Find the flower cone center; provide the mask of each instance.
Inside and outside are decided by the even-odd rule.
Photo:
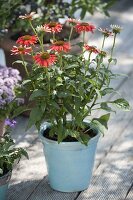
[[[51,28],[56,26],[58,24],[56,22],[52,22],[50,23],[49,24],[50,29]]]
[[[64,41],[58,41],[53,43],[55,44],[53,45],[62,46],[64,45]]]
[[[25,49],[23,47],[19,47],[18,49],[19,51],[23,51]]]
[[[27,35],[22,38],[25,40],[30,40],[32,38],[28,35]]]
[[[44,60],[48,59],[49,57],[50,59],[50,55],[46,52],[45,52],[41,54],[41,58]]]
[[[81,26],[88,26],[88,23],[83,22],[82,24],[81,22]]]

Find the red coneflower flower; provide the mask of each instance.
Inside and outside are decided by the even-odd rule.
[[[31,13],[20,16],[18,17],[21,19],[33,20],[34,18],[38,17],[38,14],[34,13],[36,12],[31,12]]]
[[[61,32],[62,28],[62,25],[60,23],[56,22],[51,22],[47,24],[43,24],[45,25],[43,26],[45,30],[49,30],[46,32],[51,32],[56,33]]]
[[[69,18],[65,21],[68,22],[73,25],[80,23],[80,21],[75,19]]]
[[[17,44],[29,46],[30,45],[35,45],[33,44],[37,43],[37,39],[38,41],[37,36],[33,35],[34,36],[28,35],[24,35],[26,36],[19,37],[17,41],[16,42]]]
[[[60,41],[55,41],[57,42],[53,42],[53,44],[50,48],[50,49],[58,52],[63,52],[61,51],[65,52],[69,52],[71,48],[70,44],[68,42]]]
[[[87,51],[91,52],[92,54],[92,52],[98,54],[96,53],[100,53],[100,50],[99,50],[95,47],[94,46],[84,45],[84,49]]]
[[[22,46],[16,47],[18,46],[13,46],[12,51],[11,49],[12,54],[10,55],[19,55],[17,54],[22,55],[30,55],[30,53],[32,50],[32,48],[30,47]]]
[[[94,25],[84,22],[82,23],[78,23],[75,27],[75,28],[78,33],[85,32],[85,31],[88,32],[92,32],[93,33],[96,28]]]
[[[57,58],[55,54],[50,54],[47,52],[40,52],[42,53],[38,53],[34,56],[33,57],[34,61],[35,59],[35,63],[42,67],[48,67],[55,63],[57,60]]]
[[[113,32],[108,30],[107,28],[103,29],[101,28],[97,29],[101,32],[102,32],[102,34],[106,37],[112,36],[113,34]]]

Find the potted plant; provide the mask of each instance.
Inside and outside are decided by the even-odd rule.
[[[14,127],[17,121],[11,120],[7,117],[11,117],[12,113],[12,110],[19,106],[23,101],[23,99],[17,98],[16,99],[15,93],[15,89],[17,93],[17,88],[20,86],[19,83],[21,80],[21,78],[17,69],[9,68],[0,66],[0,198],[1,200],[5,200],[6,198],[8,186],[11,177],[11,173],[13,168],[13,166],[17,160],[19,161],[22,155],[25,155],[27,158],[27,154],[24,149],[20,148],[15,148],[14,146],[15,144],[9,133],[10,132],[10,128]]]
[[[28,158],[28,156],[25,150],[21,148],[15,148],[14,146],[15,144],[9,133],[9,126],[12,127],[14,127],[16,123],[14,120],[11,120],[11,122],[8,118],[5,123],[6,123],[6,133],[2,136],[0,136],[0,199],[2,200],[6,200],[7,193],[8,187],[12,172],[14,165],[17,161],[17,164],[20,160],[22,156],[24,156]]]
[[[4,127],[5,119],[9,117],[10,117],[11,112],[12,108],[14,108],[19,105],[23,102],[23,99],[21,99],[15,98],[15,90],[17,90],[17,87],[21,86],[19,84],[21,80],[21,78],[18,70],[16,69],[4,67],[0,66],[0,136],[3,136],[4,132]]]
[[[111,30],[107,29],[98,29],[92,24],[85,22],[81,22],[74,19],[68,19],[67,22],[70,23],[71,28],[69,40],[59,40],[54,34],[62,31],[62,25],[54,22],[49,22],[34,29],[34,22],[32,17],[29,18],[29,14],[20,18],[27,20],[35,35],[23,36],[17,39],[17,46],[13,47],[11,51],[14,55],[20,55],[22,59],[22,64],[26,71],[27,77],[23,80],[18,97],[29,95],[29,106],[22,106],[15,110],[13,114],[15,116],[27,109],[29,109],[34,100],[34,106],[31,110],[27,129],[34,125],[40,130],[40,137],[44,145],[44,152],[46,159],[50,184],[53,189],[64,192],[69,192],[80,191],[86,189],[90,182],[93,167],[96,148],[99,136],[107,129],[107,124],[111,112],[115,112],[113,106],[119,107],[124,110],[129,110],[130,107],[128,102],[121,97],[108,102],[104,97],[117,92],[110,85],[111,79],[118,77],[111,71],[110,66],[116,63],[113,53],[117,35],[121,32],[121,27],[114,25],[111,26]],[[103,41],[100,49],[92,45],[92,41],[89,41],[89,45],[84,42],[85,34],[94,34],[95,31],[99,31],[103,36]],[[80,53],[76,54],[72,54],[71,36],[73,29],[82,34],[82,41],[77,44],[80,48]],[[43,42],[44,35],[52,33],[51,45],[47,51]],[[108,38],[108,37],[112,37],[112,46],[109,53],[105,52],[104,45]],[[32,58],[33,62],[31,72],[28,71],[30,63],[25,62],[24,58],[27,54]],[[96,117],[92,114],[97,110],[103,110],[101,116]],[[40,47],[37,52],[35,44],[39,40]]]

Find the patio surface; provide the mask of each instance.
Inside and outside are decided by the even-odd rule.
[[[42,145],[38,137],[37,131],[33,128],[26,132],[25,129],[28,118],[22,116],[17,119],[18,123],[16,128],[13,133],[13,136],[19,146],[25,147],[27,149],[30,159],[26,160],[25,158],[20,161],[19,165],[16,165],[13,172],[8,194],[8,200],[133,200],[133,128],[133,109],[129,112],[123,112],[118,110],[117,114],[113,114],[109,125],[109,129],[105,136],[100,138],[98,145],[94,170],[90,187],[85,191],[77,193],[63,193],[52,190],[49,185],[47,175],[46,164],[44,159]],[[100,14],[96,14],[95,17],[91,17],[88,19],[99,27],[106,27],[112,24],[117,24],[123,26],[123,31],[119,36],[117,44],[118,44],[117,48],[115,49],[118,60],[117,66],[113,66],[114,72],[126,73],[128,77],[124,76],[112,82],[112,85],[121,92],[122,96],[126,98],[130,103],[133,108],[133,35],[133,1],[127,0],[121,0],[111,12],[111,18],[105,18]],[[95,36],[94,43],[99,41]],[[110,43],[108,41],[106,48],[108,48]],[[111,95],[109,99],[114,98]]]

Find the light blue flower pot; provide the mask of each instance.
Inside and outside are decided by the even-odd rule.
[[[0,200],[6,200],[8,188],[9,183],[11,176],[11,172],[8,173],[4,175],[5,176],[0,177]]]
[[[43,145],[44,152],[47,165],[48,175],[49,180],[51,187],[55,190],[63,192],[73,192],[80,191],[84,190],[88,188],[91,180],[94,163],[95,155],[97,144],[99,138],[99,134],[98,134],[89,141],[88,146],[83,145],[79,142],[63,142],[59,144],[55,141],[48,139],[43,136],[45,130],[50,127],[49,123],[45,122],[41,127],[40,132],[40,137],[42,141]]]

